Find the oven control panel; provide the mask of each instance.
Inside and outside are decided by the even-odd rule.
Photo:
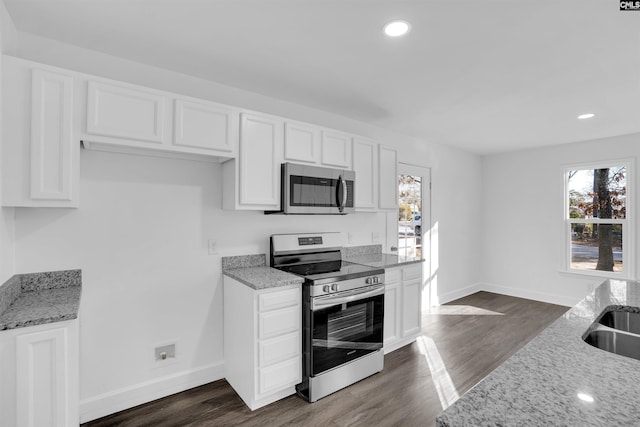
[[[365,279],[365,283],[368,284],[377,284],[382,283],[382,282],[378,276],[373,276]]]
[[[334,283],[313,285],[311,287],[310,296],[318,296],[327,295],[340,292],[353,290],[359,288],[363,288],[372,285],[382,285],[384,282],[384,275],[378,275],[374,276],[363,277],[354,279],[342,280]]]

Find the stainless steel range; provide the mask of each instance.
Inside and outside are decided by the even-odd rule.
[[[384,270],[347,262],[341,260],[341,233],[276,234],[271,237],[270,266],[304,277],[302,322],[303,326],[302,350],[303,354],[302,383],[296,386],[298,393],[312,402],[382,370],[383,366]]]

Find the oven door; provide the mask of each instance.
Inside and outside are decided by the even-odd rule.
[[[315,376],[370,353],[381,350],[383,343],[384,301],[384,285],[380,285],[319,297],[313,297],[311,304],[311,349],[310,353],[311,371],[310,376]]]

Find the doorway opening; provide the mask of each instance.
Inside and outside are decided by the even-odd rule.
[[[422,275],[423,279],[422,293],[423,297],[422,307],[427,310],[431,305],[431,292],[428,285],[431,281],[431,203],[430,199],[431,189],[431,172],[429,168],[401,163],[398,166],[398,202],[397,225],[398,232],[397,239],[397,254],[400,256],[424,259]]]

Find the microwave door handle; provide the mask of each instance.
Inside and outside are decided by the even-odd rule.
[[[341,181],[343,189],[343,195],[342,206],[341,213],[343,210],[346,206],[348,196],[347,193],[348,189],[347,186],[346,181],[341,179]]]
[[[344,182],[341,175],[339,175],[337,184],[336,193],[336,202],[339,212],[342,213],[344,208],[343,200],[344,198],[344,193],[341,197],[340,193],[342,190],[343,194],[345,189]]]

